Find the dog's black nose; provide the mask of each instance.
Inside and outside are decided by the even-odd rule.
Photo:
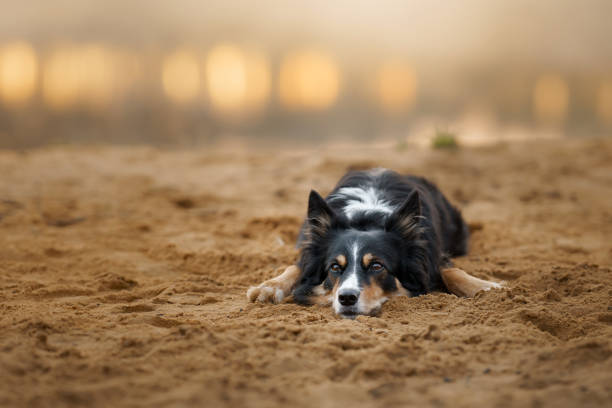
[[[341,293],[339,293],[338,298],[339,301],[341,305],[346,306],[352,306],[356,304],[358,300],[359,294],[359,292],[351,290],[352,291],[345,291]]]

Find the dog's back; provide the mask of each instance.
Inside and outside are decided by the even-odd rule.
[[[422,215],[430,221],[433,229],[434,237],[440,250],[440,256],[444,258],[463,255],[467,253],[469,231],[459,211],[453,207],[436,186],[424,178],[410,175],[401,175],[395,172],[380,168],[364,171],[354,171],[347,173],[325,199],[331,208],[347,217],[353,227],[359,229],[382,228],[387,218],[396,209],[416,190],[420,195]],[[297,244],[299,248],[304,236],[304,228],[302,228]]]

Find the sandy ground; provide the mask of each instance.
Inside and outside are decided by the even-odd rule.
[[[24,152],[0,152],[0,406],[56,407],[61,406],[242,406],[255,407],[416,406],[455,407],[470,406],[527,407],[612,406],[612,139],[522,144],[453,152],[364,148],[266,152],[159,151],[151,148],[53,148]],[[325,307],[301,307],[288,301],[279,305],[248,304],[245,288],[272,276],[297,258],[293,243],[305,211],[307,192],[313,187],[326,194],[345,170],[378,165],[430,177],[461,208],[474,231],[470,254],[455,263],[477,276],[506,281],[509,288],[466,299],[439,293],[416,298],[396,298],[386,304],[380,317],[360,317],[355,321],[341,320]]]

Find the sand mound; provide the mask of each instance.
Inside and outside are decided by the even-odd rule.
[[[337,157],[333,152],[259,152],[248,154],[211,152],[166,152],[142,148],[54,148],[23,153],[0,152],[0,389],[0,406],[275,406],[369,406],[373,403],[389,406],[610,406],[612,402],[612,205],[612,141],[593,140],[506,146],[453,152],[404,152],[391,149],[356,149]],[[347,169],[379,165],[430,177],[461,207],[473,230],[470,254],[455,263],[479,277],[508,282],[508,288],[465,299],[442,293],[415,298],[396,298],[385,305],[380,317],[359,317],[356,321],[339,320],[328,307],[300,307],[288,301],[275,306],[246,303],[245,288],[273,276],[296,259],[294,244],[310,187],[326,193]]]

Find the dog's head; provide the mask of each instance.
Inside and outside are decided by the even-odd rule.
[[[335,312],[344,317],[354,318],[358,314],[373,315],[379,312],[383,303],[391,296],[398,294],[423,294],[427,281],[427,253],[426,242],[422,239],[426,220],[421,215],[421,204],[416,191],[391,214],[366,214],[360,219],[348,219],[342,214],[335,212],[317,192],[310,193],[306,230],[306,240],[302,247],[299,265],[303,273],[294,294],[297,301],[309,304],[309,297],[314,295],[314,288],[321,284],[330,295]]]

